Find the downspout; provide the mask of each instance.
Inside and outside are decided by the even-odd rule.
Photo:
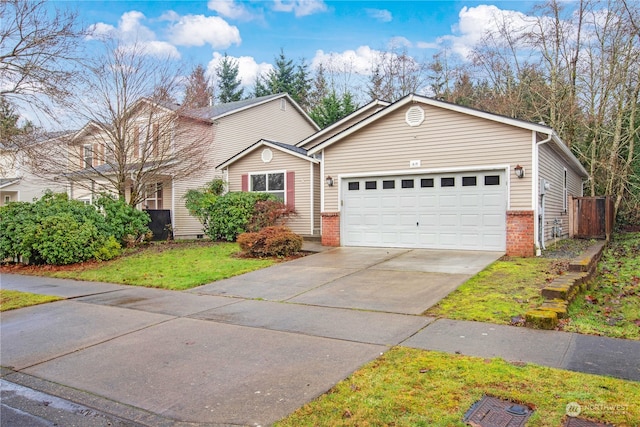
[[[536,250],[536,256],[541,256],[541,249],[546,249],[544,242],[544,214],[545,206],[544,201],[545,195],[540,192],[539,160],[538,151],[540,146],[551,141],[553,137],[553,133],[549,133],[547,138],[536,143],[535,161],[534,185],[536,188],[535,194],[540,197],[540,204],[537,203],[538,196],[536,198],[535,209],[539,210],[535,216],[538,220]]]

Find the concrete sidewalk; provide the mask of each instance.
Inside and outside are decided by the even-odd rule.
[[[336,383],[395,345],[485,357],[494,357],[640,381],[640,342],[471,322],[437,320],[417,315],[341,308],[342,301],[333,301],[334,306],[301,305],[302,295],[288,292],[285,301],[251,299],[194,292],[177,292],[100,283],[11,275],[1,276],[1,288],[60,295],[68,300],[1,313],[0,353],[2,402],[21,400],[33,390],[66,400],[74,415],[90,413],[93,425],[269,425],[331,388]],[[381,256],[376,268],[387,263],[402,264],[408,259]],[[348,286],[349,273],[339,276],[340,288]],[[317,268],[318,258],[312,255],[306,268]],[[287,268],[300,268],[303,263],[298,260]],[[40,425],[30,418],[22,425]],[[301,284],[293,280],[290,291]],[[57,424],[79,424],[71,420]],[[273,272],[274,281],[283,277]]]

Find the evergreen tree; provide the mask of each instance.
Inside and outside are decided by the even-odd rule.
[[[254,94],[256,97],[281,93],[287,93],[304,108],[309,106],[309,94],[311,87],[309,76],[308,65],[302,60],[299,64],[294,64],[293,60],[288,59],[281,49],[280,55],[275,58],[275,67],[264,76],[261,76],[256,79]]]
[[[210,106],[213,96],[213,91],[205,74],[205,68],[201,65],[197,65],[188,78],[186,86],[185,95],[183,101],[183,105],[189,108],[198,108]]]
[[[217,99],[221,103],[225,103],[237,101],[242,99],[244,89],[241,86],[241,82],[238,78],[239,70],[239,66],[237,61],[228,57],[226,52],[219,66],[216,69],[216,75],[218,79],[217,85],[218,91]]]
[[[270,71],[264,80],[264,83],[269,90],[270,94],[285,93],[292,95],[294,91],[295,67],[292,60],[286,58],[283,50],[281,50],[280,54],[275,61],[275,68]]]
[[[323,64],[320,64],[316,70],[315,79],[313,80],[312,89],[309,96],[309,107],[308,105],[309,112],[319,106],[323,98],[325,98],[329,93],[328,83],[325,74],[325,68]]]
[[[311,80],[309,77],[308,64],[302,59],[301,62],[297,65],[293,83],[293,90],[290,94],[295,101],[305,110],[308,110],[310,106],[310,100]]]
[[[353,102],[353,97],[350,92],[346,92],[339,98],[335,90],[331,90],[328,95],[323,98],[318,106],[309,113],[310,116],[322,129],[327,127],[355,111],[357,107]]]
[[[0,142],[6,142],[12,137],[20,133],[21,132],[17,124],[19,116],[12,105],[6,98],[5,96],[0,96]]]
[[[18,125],[18,123],[20,116],[10,101],[4,96],[0,94],[0,143],[8,146],[7,144],[14,136],[27,134],[33,132],[35,128],[32,122],[28,121],[21,126]]]

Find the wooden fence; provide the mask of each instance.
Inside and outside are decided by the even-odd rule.
[[[573,197],[571,203],[573,222],[572,230],[570,230],[570,236],[578,238],[593,238],[609,240],[612,232],[614,221],[613,212],[614,214],[613,201],[610,196],[600,196],[596,197]]]

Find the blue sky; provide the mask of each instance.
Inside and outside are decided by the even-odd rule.
[[[357,74],[365,75],[373,57],[377,51],[386,50],[392,45],[405,48],[418,61],[428,60],[445,44],[461,59],[477,42],[482,33],[492,23],[491,15],[497,11],[506,11],[516,19],[522,19],[535,3],[529,1],[346,1],[298,0],[246,1],[211,0],[207,1],[168,1],[53,1],[54,6],[76,8],[83,23],[94,28],[97,32],[114,34],[126,43],[134,40],[148,45],[151,51],[181,62],[188,69],[197,64],[203,64],[211,73],[224,53],[238,60],[243,81],[248,86],[254,81],[256,74],[266,71],[282,48],[288,58],[296,60],[303,58],[313,67],[330,59],[335,63],[349,62]]]

